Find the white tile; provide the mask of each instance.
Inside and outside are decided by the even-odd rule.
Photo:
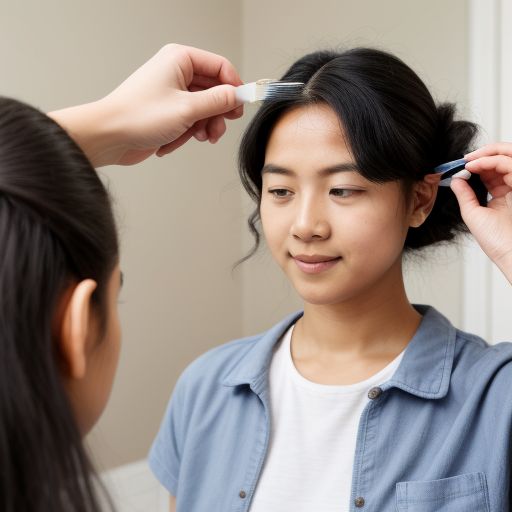
[[[147,461],[143,460],[134,463],[119,467],[101,474],[101,478],[105,485],[116,507],[117,512],[168,512],[169,495],[152,474],[147,464]]]

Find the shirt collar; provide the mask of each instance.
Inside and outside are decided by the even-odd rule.
[[[448,391],[453,363],[455,349],[456,329],[441,313],[429,306],[415,305],[416,310],[423,316],[419,328],[409,343],[399,366],[392,378],[380,387],[384,390],[395,387],[422,398],[438,399],[444,397]],[[244,356],[233,370],[225,377],[223,384],[227,386],[249,385],[254,392],[258,394],[268,390],[268,372],[274,347],[291,325],[301,317],[304,312],[300,311],[291,314],[265,333],[258,340]]]
[[[381,386],[383,390],[396,387],[422,398],[436,399],[443,398],[448,392],[454,359],[456,336],[457,331],[447,318],[432,307],[420,305],[413,306],[424,316],[418,329],[408,345],[400,365],[390,380]]]

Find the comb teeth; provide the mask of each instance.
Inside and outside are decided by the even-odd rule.
[[[236,94],[238,99],[243,102],[249,103],[261,101],[276,101],[295,98],[300,92],[305,84],[301,82],[286,82],[273,79],[264,79],[254,82],[245,84],[241,86],[237,87]]]
[[[464,170],[465,164],[468,162],[464,159],[459,159],[454,161],[453,161],[442,164],[434,168],[434,173],[440,175],[441,179],[439,183],[440,186],[450,186],[451,180],[454,174],[458,173]],[[460,176],[465,179],[469,179],[472,175],[467,170],[465,175]]]
[[[301,82],[285,82],[277,81],[275,82],[270,82],[263,86],[263,90],[261,96],[261,100],[266,101],[276,101],[296,98],[299,93],[300,94],[305,84]]]

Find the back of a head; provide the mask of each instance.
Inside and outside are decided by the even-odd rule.
[[[92,300],[100,318],[105,306],[105,290],[108,279],[118,260],[118,239],[108,194],[95,171],[80,149],[60,126],[38,110],[12,99],[0,98],[0,243],[2,247],[0,258],[0,474],[0,508],[3,512],[76,511],[92,512],[99,510],[89,478],[90,468],[61,378],[52,322],[63,291],[74,282],[89,278],[99,283]]]
[[[365,48],[356,48],[344,52],[322,51],[309,54],[296,61],[281,79],[286,81],[303,82],[305,86],[296,97],[265,102],[250,123],[241,142],[239,157],[239,168],[242,181],[249,194],[259,204],[261,196],[261,171],[264,162],[266,146],[273,127],[282,114],[292,108],[318,103],[327,104],[337,115],[358,168],[363,176],[372,182],[401,181],[406,191],[410,190],[412,184],[433,171],[434,167],[442,163],[460,158],[470,149],[478,129],[473,123],[454,119],[455,106],[451,104],[436,105],[428,89],[417,75],[398,58],[384,51]],[[440,187],[433,210],[421,227],[409,229],[404,246],[406,251],[453,239],[458,232],[468,230],[462,220],[456,198],[450,189]],[[485,202],[487,193],[478,176],[473,176],[470,182],[481,203]],[[249,220],[249,225],[256,239],[256,250],[259,238],[255,225],[259,218],[258,207]]]

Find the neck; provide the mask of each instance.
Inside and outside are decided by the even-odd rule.
[[[314,357],[320,355],[342,355],[356,358],[379,357],[386,358],[395,356],[403,350],[416,331],[421,320],[421,316],[412,306],[407,298],[404,286],[400,261],[393,270],[370,290],[346,301],[330,305],[305,304],[303,317],[297,322],[293,335],[294,353],[299,357]]]

